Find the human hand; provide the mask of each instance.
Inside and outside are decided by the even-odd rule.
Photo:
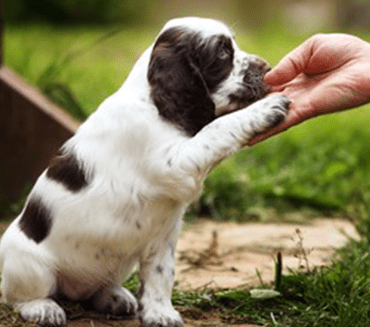
[[[274,69],[267,73],[265,77],[265,83],[270,86],[272,92],[280,92],[289,97],[292,101],[287,119],[275,128],[252,139],[249,145],[253,145],[292,126],[311,118],[322,114],[334,112],[356,107],[370,102],[370,44],[356,37],[344,34],[319,34],[310,38],[283,58]]]

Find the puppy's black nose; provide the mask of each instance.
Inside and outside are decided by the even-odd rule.
[[[271,68],[269,64],[266,61],[255,55],[250,55],[248,58],[248,64],[246,70],[244,71],[244,75],[243,80],[244,84],[247,88],[249,90],[248,95],[250,102],[253,102],[260,99],[266,95],[269,90],[268,86],[264,82],[264,76]]]

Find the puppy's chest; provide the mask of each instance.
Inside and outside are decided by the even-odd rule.
[[[147,244],[156,239],[160,239],[170,232],[173,227],[181,218],[186,207],[180,203],[165,197],[160,197],[151,199],[147,198],[143,204],[133,203],[125,203],[115,208],[114,212],[107,212],[103,213],[93,221],[88,222],[84,225],[77,226],[65,225],[54,235],[56,239],[52,246],[57,252],[72,253],[78,258],[81,256],[87,257],[89,261],[109,260],[114,261],[145,251]]]

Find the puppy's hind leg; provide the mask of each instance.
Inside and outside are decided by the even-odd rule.
[[[138,305],[136,298],[132,295],[130,291],[122,287],[116,286],[111,286],[103,289],[96,293],[91,299],[91,301],[95,309],[99,311],[107,314],[111,314],[119,316],[133,316],[137,313]]]
[[[56,288],[55,276],[49,267],[30,254],[21,254],[10,251],[6,256],[2,268],[2,285],[1,289],[4,302],[13,306],[15,310],[19,312],[22,318],[35,322],[41,325],[54,326],[62,325],[66,323],[66,315],[64,311],[58,304],[48,297],[52,295]]]

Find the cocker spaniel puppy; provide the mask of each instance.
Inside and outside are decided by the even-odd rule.
[[[67,141],[35,184],[21,213],[3,235],[0,247],[0,265],[2,273],[2,294],[5,302],[12,305],[23,317],[44,325],[60,325],[66,323],[66,314],[55,300],[60,296],[77,301],[88,300],[98,311],[118,315],[138,315],[144,327],[177,327],[183,325],[181,317],[171,304],[171,294],[174,282],[175,252],[184,213],[188,205],[200,194],[204,180],[211,169],[224,158],[247,145],[251,137],[276,125],[284,119],[289,105],[289,100],[280,94],[262,98],[268,91],[262,80],[269,67],[263,60],[239,49],[229,28],[219,21],[192,17],[171,20],[165,26],[153,44],[142,55],[121,88],[106,100],[80,127],[74,136]],[[135,268],[139,270],[141,289],[138,301],[128,290],[120,286]]]

